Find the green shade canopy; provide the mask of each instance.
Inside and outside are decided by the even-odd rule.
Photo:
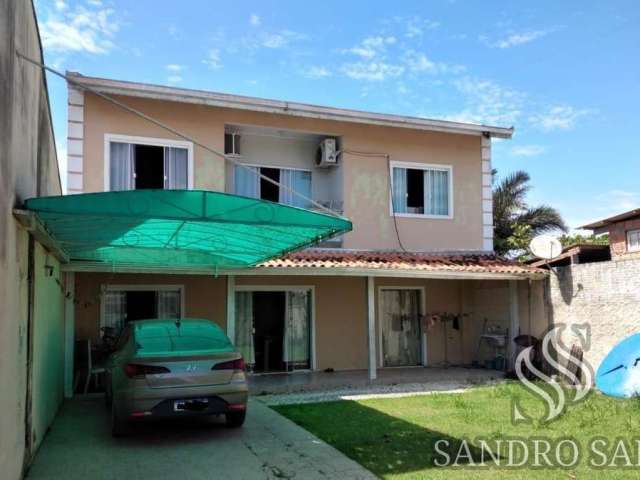
[[[25,209],[35,212],[49,234],[68,255],[71,261],[86,261],[117,265],[192,268],[232,269],[252,266],[272,258],[316,244],[320,241],[351,230],[351,222],[343,218],[271,202],[217,192],[186,190],[134,190],[35,198],[25,201]]]

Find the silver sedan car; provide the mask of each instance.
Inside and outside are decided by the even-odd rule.
[[[235,349],[225,333],[212,321],[200,319],[184,319],[176,320],[154,319],[131,322],[124,329],[107,363],[106,384],[106,400],[112,411],[112,432],[115,437],[127,433],[133,420],[224,414],[228,427],[239,427],[244,423],[247,405],[248,389],[243,358]]]

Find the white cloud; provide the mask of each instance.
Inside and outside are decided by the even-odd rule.
[[[166,64],[166,69],[173,72],[178,72],[184,70],[186,67],[184,65],[176,64],[168,64],[167,66]]]
[[[408,50],[405,54],[404,59],[407,66],[410,71],[420,73],[440,74],[445,73],[449,73],[458,74],[464,72],[466,68],[460,65],[451,65],[439,62],[435,62],[430,59],[423,53],[412,50]]]
[[[47,11],[45,19],[40,25],[40,32],[45,50],[53,52],[85,52],[95,54],[104,54],[108,52],[114,47],[113,38],[120,28],[120,23],[115,17],[113,8],[98,8],[102,5],[91,4],[91,9],[84,6],[78,6],[70,11],[63,2],[57,2],[57,11]]]
[[[385,51],[387,45],[392,45],[396,43],[396,38],[392,36],[371,36],[367,37],[355,46],[341,51],[346,54],[352,54],[368,60],[380,55]]]
[[[219,49],[210,49],[205,60],[202,62],[206,64],[212,69],[218,69],[222,67],[222,61],[221,63],[220,53]]]
[[[365,37],[362,41],[350,48],[340,50],[341,54],[356,57],[353,62],[344,62],[340,69],[344,74],[353,79],[369,81],[383,81],[387,79],[403,76],[408,73],[417,74],[458,74],[464,71],[466,67],[433,61],[426,54],[407,47],[405,40],[400,42],[392,35],[373,35]],[[408,91],[406,84],[403,90]],[[395,19],[396,23],[401,20]]]
[[[167,82],[171,84],[173,84],[181,82],[184,79],[179,75],[171,75],[167,77]]]
[[[250,25],[255,26],[259,26],[261,23],[261,19],[259,15],[255,14],[251,14],[249,20]]]
[[[305,39],[306,35],[296,32],[289,30],[282,30],[272,33],[266,33],[262,36],[260,41],[260,45],[266,48],[273,49],[278,49],[286,46],[293,41]]]
[[[436,29],[440,26],[439,22],[419,17],[412,17],[406,20],[406,30],[405,37],[410,38],[422,37],[427,30],[432,30]]]
[[[378,81],[383,81],[389,78],[400,76],[404,71],[404,67],[398,65],[388,64],[381,61],[377,62],[357,62],[343,65],[342,70],[348,77],[359,80]]]
[[[531,157],[538,156],[546,152],[546,148],[540,145],[522,145],[518,146],[512,147],[510,151],[513,156],[526,157]]]
[[[591,113],[591,109],[577,109],[569,105],[559,105],[548,108],[545,112],[532,115],[528,118],[531,124],[546,131],[557,130],[568,130],[574,127],[578,119]]]
[[[492,42],[488,41],[487,36],[481,36],[478,38],[490,47],[504,49],[532,42],[549,34],[551,30],[531,30],[518,33],[513,33],[502,39]]]
[[[303,71],[303,75],[309,78],[316,79],[326,78],[332,76],[332,72],[325,67],[317,66],[312,66],[307,69]]]
[[[177,26],[173,25],[169,25],[167,28],[167,32],[172,38],[176,38],[179,36],[180,32],[179,28]]]
[[[280,48],[285,45],[286,45],[287,41],[283,35],[279,34],[267,34],[264,39],[262,43],[263,47],[275,49]]]
[[[401,75],[405,72],[405,66],[389,62],[385,60],[387,47],[396,44],[397,40],[394,36],[384,36],[380,35],[366,37],[358,44],[348,49],[343,49],[342,53],[346,55],[350,55],[358,57],[357,61],[344,63],[341,68],[341,71],[350,78],[358,80],[375,81],[383,81],[389,78],[397,77]]]
[[[453,80],[453,87],[464,97],[465,107],[459,112],[444,116],[450,120],[463,122],[502,125],[513,125],[521,117],[526,95],[488,80],[479,80],[468,77]]]

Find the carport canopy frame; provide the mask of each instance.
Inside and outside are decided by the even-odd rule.
[[[197,190],[132,190],[34,198],[26,200],[24,209],[36,217],[28,219],[31,225],[36,225],[54,241],[63,259],[73,262],[94,262],[106,265],[136,267],[159,267],[202,270],[208,268],[213,271],[252,267],[262,262],[318,243],[324,240],[352,230],[352,223],[345,218],[262,200],[217,192]]]

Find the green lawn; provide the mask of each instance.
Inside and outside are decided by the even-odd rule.
[[[589,443],[593,437],[603,437],[612,441],[619,437],[624,437],[632,462],[638,463],[638,449],[631,437],[640,435],[640,402],[635,400],[616,400],[593,393],[580,403],[569,407],[562,417],[548,424],[536,421],[528,424],[513,425],[511,421],[511,399],[516,396],[525,411],[540,417],[543,411],[541,400],[532,395],[517,382],[496,386],[479,388],[460,394],[445,394],[359,401],[343,401],[309,404],[277,406],[273,408],[358,462],[380,477],[393,479],[428,478],[432,479],[493,478],[526,479],[640,478],[640,467],[599,470],[588,466]],[[445,459],[434,450],[437,440],[447,440],[452,447],[449,451],[454,457],[462,439],[468,439],[474,449],[471,453],[479,463],[478,439],[487,439],[488,445],[496,447],[495,440],[519,437],[532,446],[532,438],[545,437],[557,440],[567,436],[575,437],[581,447],[582,457],[577,466],[569,469],[532,468],[510,469],[496,466],[484,467],[457,466],[439,467],[433,463]],[[599,449],[612,455],[615,445],[606,448],[599,444]],[[507,451],[501,451],[500,458],[506,462]],[[624,458],[618,457],[617,465],[624,463]],[[594,457],[598,462],[603,457]]]

